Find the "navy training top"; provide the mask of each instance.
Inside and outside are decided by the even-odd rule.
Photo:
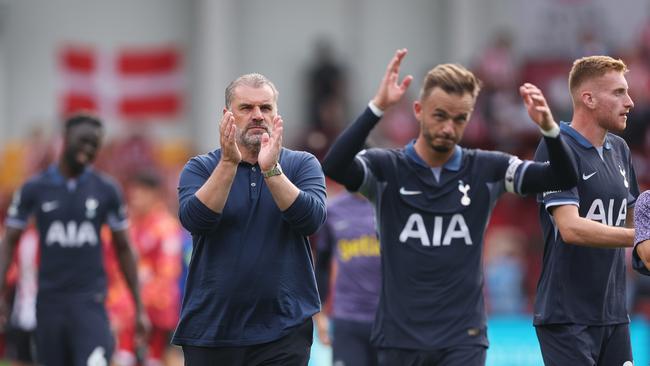
[[[111,178],[88,167],[78,178],[66,180],[60,173],[57,165],[51,165],[49,168],[27,181],[15,195],[8,211],[6,226],[19,229],[25,229],[31,214],[35,216],[39,236],[40,250],[40,261],[38,279],[38,301],[57,300],[55,301],[91,299],[103,301],[107,287],[103,259],[103,250],[100,237],[101,226],[107,223],[113,231],[125,230],[128,225],[125,208],[119,188]]]
[[[317,231],[326,219],[324,174],[314,155],[282,148],[279,160],[285,176],[302,191],[295,202],[282,213],[276,204],[257,165],[240,162],[222,214],[215,213],[197,199],[195,193],[205,182],[216,167],[221,157],[221,149],[192,158],[182,170],[179,186],[179,220],[193,236],[193,250],[179,323],[172,340],[173,344],[209,347],[226,346],[245,346],[269,342],[280,338],[321,309],[313,268],[313,260],[307,236]]]
[[[442,167],[438,181],[431,169],[417,154],[412,142],[402,149],[371,149],[360,152],[357,156],[364,164],[364,181],[359,190],[375,205],[381,246],[382,278],[382,290],[371,338],[378,347],[431,350],[461,345],[488,345],[481,259],[483,248],[483,236],[492,210],[499,196],[506,191],[505,182],[508,169],[515,171],[513,187],[520,193],[522,177],[529,163],[508,154],[456,147],[453,157]]]
[[[622,138],[610,133],[606,135],[601,156],[598,150],[581,134],[566,123],[561,123],[561,132],[577,161],[580,176],[577,186],[570,190],[546,192],[538,196],[540,220],[545,242],[542,272],[538,282],[534,313],[534,325],[566,323],[589,325],[609,325],[629,322],[626,306],[625,261],[625,248],[597,248],[568,244],[563,241],[549,211],[551,207],[565,205],[578,206],[580,216],[606,225],[622,227],[626,225],[627,208],[634,206],[639,190],[628,146]],[[542,140],[535,155],[535,160],[547,161],[546,145]]]

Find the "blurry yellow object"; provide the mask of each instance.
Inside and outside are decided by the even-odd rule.
[[[173,168],[179,166],[184,166],[185,164],[193,154],[191,147],[191,144],[186,141],[180,140],[163,141],[156,149],[156,159],[163,168]]]
[[[5,192],[12,192],[25,180],[26,170],[25,158],[27,150],[27,146],[21,141],[15,140],[7,143],[0,151],[0,179],[0,191]]]

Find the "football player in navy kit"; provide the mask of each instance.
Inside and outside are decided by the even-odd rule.
[[[444,64],[434,67],[426,76],[418,99],[414,103],[415,116],[420,123],[420,133],[416,140],[401,149],[372,149],[361,151],[364,141],[385,110],[400,100],[413,80],[409,75],[399,82],[399,68],[407,50],[396,51],[376,94],[364,112],[335,142],[323,163],[325,173],[351,190],[362,192],[374,205],[379,229],[382,269],[382,289],[372,335],[373,342],[379,349],[379,364],[384,365],[484,365],[488,347],[481,261],[484,232],[495,201],[503,192],[530,193],[553,189],[565,189],[574,186],[577,179],[575,165],[559,134],[559,130],[540,91],[533,84],[525,84],[519,89],[529,114],[542,131],[551,151],[550,164],[525,161],[504,153],[461,148],[458,144],[471,115],[481,83],[470,71],[457,64]]]
[[[59,162],[29,180],[17,191],[9,208],[6,223],[7,228],[0,257],[1,290],[5,285],[5,274],[15,247],[31,215],[34,215],[40,243],[40,261],[37,302],[36,352],[39,365],[56,366],[108,365],[114,345],[104,304],[106,285],[100,231],[101,226],[106,223],[110,226],[119,261],[136,305],[138,342],[142,342],[147,330],[148,322],[140,301],[135,260],[127,235],[127,221],[119,187],[110,178],[93,170],[89,165],[94,161],[103,136],[103,128],[100,120],[92,115],[78,114],[66,120],[64,134],[64,148]]]
[[[633,218],[634,205],[639,192],[628,146],[623,139],[608,131],[623,131],[626,126],[627,114],[634,106],[624,74],[628,69],[623,62],[607,56],[591,56],[575,60],[569,76],[569,87],[573,103],[573,118],[570,124],[561,123],[561,133],[576,159],[580,176],[577,186],[568,190],[547,192],[540,196],[540,219],[545,241],[542,273],[538,283],[534,314],[534,321],[545,364],[552,365],[632,365],[632,357],[626,301],[625,247],[631,247],[634,241]],[[535,160],[546,161],[548,156],[546,143],[541,141]]]

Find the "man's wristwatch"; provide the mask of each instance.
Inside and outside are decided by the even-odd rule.
[[[262,174],[264,178],[268,178],[274,176],[283,174],[280,164],[278,162],[269,170],[265,172],[262,172]]]

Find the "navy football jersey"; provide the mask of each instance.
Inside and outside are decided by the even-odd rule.
[[[126,214],[119,189],[113,181],[89,168],[75,180],[67,180],[60,173],[57,166],[52,165],[46,170],[28,181],[17,191],[9,208],[6,223],[8,227],[22,229],[27,225],[30,215],[34,215],[40,241],[39,299],[60,298],[64,299],[79,296],[103,296],[106,291],[106,280],[103,261],[103,252],[100,235],[100,228],[105,222],[114,230],[122,230],[127,228]]]
[[[576,159],[580,176],[577,186],[570,190],[547,192],[537,196],[540,203],[540,220],[545,242],[542,271],[538,284],[534,315],[534,325],[565,323],[592,325],[609,325],[629,322],[626,306],[625,283],[625,250],[621,248],[598,248],[567,244],[562,239],[550,213],[549,208],[562,205],[578,205],[579,216],[612,226],[625,226],[627,209],[633,206],[639,191],[627,144],[618,136],[607,133],[601,156],[594,146],[578,132],[567,124],[561,123],[561,132]],[[548,156],[545,144],[542,140],[534,158],[539,161],[546,161]]]
[[[439,181],[433,171],[416,153],[412,142],[403,149],[372,149],[360,152],[357,156],[364,166],[364,180],[360,190],[375,206],[381,248],[382,284],[380,299],[371,339],[379,347],[430,350],[463,344],[487,345],[485,308],[483,294],[483,276],[481,262],[484,232],[496,200],[506,189],[518,192],[523,174],[529,163],[504,153],[461,148],[457,146],[452,157],[440,171]],[[509,184],[506,188],[506,175]]]

